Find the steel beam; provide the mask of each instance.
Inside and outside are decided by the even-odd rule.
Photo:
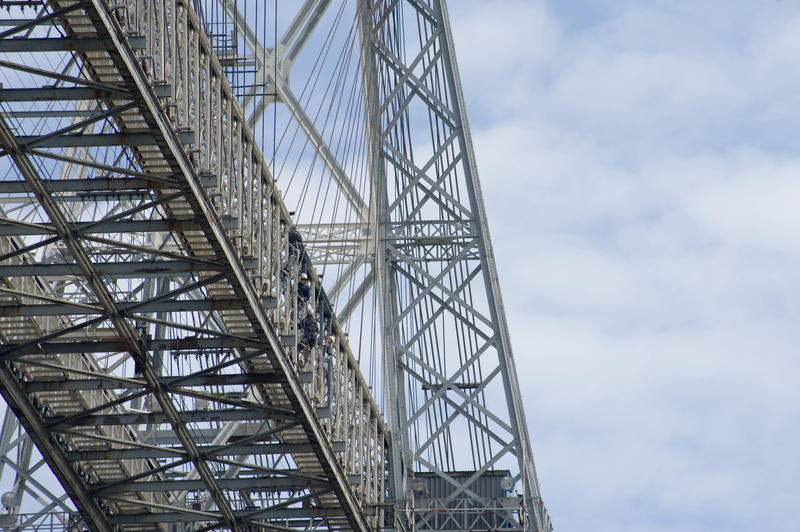
[[[56,23],[57,17],[63,16],[81,7],[79,2],[73,4],[46,14],[42,14],[38,17],[33,19],[24,19],[15,21],[11,24],[13,27],[0,33],[0,39],[5,39],[11,36],[26,30],[31,30],[37,26],[44,24],[51,24]],[[8,5],[13,4],[13,2],[4,2]]]
[[[12,53],[52,52],[79,51],[83,52],[107,50],[103,39],[90,37],[62,37],[56,38],[22,38],[0,39],[0,52],[5,54]],[[142,36],[130,36],[129,41],[132,48],[140,50],[146,48],[146,39]]]
[[[152,413],[111,414],[95,415],[78,415],[66,417],[62,416],[50,418],[46,418],[48,431],[62,431],[77,427],[89,427],[105,425],[156,425],[170,423],[173,417],[169,414],[152,412]],[[200,410],[186,411],[177,411],[184,423],[220,422],[233,421],[257,421],[267,419],[293,419],[294,415],[286,411],[278,413],[266,410],[222,409],[207,411]]]
[[[86,341],[52,342],[43,341],[20,343],[8,343],[0,346],[0,357],[12,352],[17,355],[77,353],[108,353],[125,352],[128,348],[127,344],[120,340],[88,340]],[[228,336],[213,338],[200,338],[192,337],[163,340],[144,340],[143,346],[148,350],[169,351],[189,351],[194,353],[204,351],[237,348],[260,348],[264,345],[256,339]]]
[[[236,310],[241,308],[240,301],[233,299],[206,299],[202,300],[177,300],[139,303],[128,306],[121,306],[119,311],[127,313],[174,312],[192,312],[222,310]],[[47,316],[70,315],[86,315],[103,313],[101,308],[90,309],[83,305],[71,305],[66,303],[62,304],[1,305],[0,306],[0,317],[19,316]],[[274,298],[264,298],[265,307],[275,307]]]
[[[0,89],[0,101],[5,102],[57,101],[76,100],[91,100],[108,99],[113,97],[120,98],[119,94],[106,90],[96,88],[78,87],[45,87],[37,88]]]
[[[113,91],[106,88],[90,87],[52,87],[28,88],[0,88],[0,102],[23,102],[42,101],[46,102],[61,101],[96,100],[119,100],[126,101],[130,99],[130,95],[120,94],[119,90]],[[155,91],[161,98],[170,96],[171,89],[170,85],[161,84],[153,86]],[[82,114],[92,114],[92,110],[82,111]],[[48,112],[55,112],[54,109]]]
[[[295,454],[308,454],[313,453],[313,445],[309,443],[275,443],[253,444],[239,444],[234,441],[230,444],[215,446],[199,446],[198,451],[210,460],[217,457]],[[66,454],[69,461],[96,461],[126,459],[158,459],[179,458],[184,456],[184,450],[180,447],[168,447],[154,448],[144,448],[108,449],[92,451],[71,451]],[[336,452],[345,452],[346,442],[331,442]]]
[[[346,517],[344,510],[340,507],[311,507],[307,508],[288,508],[268,509],[261,511],[238,511],[234,513],[237,520],[247,520],[248,516],[257,512],[259,516],[251,518],[256,525],[261,521],[277,520],[282,521],[294,519],[320,519],[342,518]],[[192,514],[180,512],[165,512],[161,513],[131,514],[118,515],[111,518],[111,523],[115,525],[123,525],[153,523],[191,522],[208,521],[208,517],[201,514]],[[272,526],[265,524],[266,529],[274,528]],[[276,523],[277,527],[283,528],[280,523]]]
[[[92,87],[113,92],[122,95],[130,95],[128,90],[114,85],[98,83],[86,78],[71,76],[65,74],[38,68],[28,65],[4,60],[0,60],[0,67],[7,68],[35,75],[58,80],[69,83],[73,83],[80,86]]]
[[[311,488],[328,486],[328,482],[324,479],[299,478],[275,476],[243,476],[239,478],[221,478],[217,480],[221,488],[227,490],[245,490],[249,493],[298,491]],[[141,493],[157,491],[202,491],[205,487],[203,480],[165,480],[163,481],[143,481],[114,483],[107,486],[101,485],[93,488],[92,494],[96,496],[105,496],[122,493]]]
[[[225,268],[221,265],[209,262],[186,260],[172,260],[168,261],[148,261],[114,262],[101,263],[96,265],[97,274],[119,278],[140,278],[170,276],[200,272],[219,271]],[[0,265],[0,277],[41,276],[86,276],[77,264],[27,264],[23,265]]]
[[[25,383],[24,388],[27,393],[78,390],[97,390],[120,389],[133,390],[147,388],[146,382],[140,380],[116,379],[98,377],[90,379],[38,380]],[[164,385],[169,388],[181,387],[216,386],[220,387],[229,386],[238,386],[260,384],[273,384],[279,382],[276,373],[247,373],[243,374],[223,374],[197,375],[181,377],[163,377]]]
[[[86,147],[111,146],[123,146],[136,147],[156,144],[156,137],[150,132],[126,132],[124,133],[90,134],[91,133],[70,134],[41,138],[37,136],[25,136],[17,137],[17,141],[24,149],[41,148]],[[195,140],[194,132],[188,131],[183,131],[176,133],[182,144],[192,144]]]
[[[79,222],[74,224],[75,231],[79,233],[91,234],[104,233],[110,234],[131,233],[146,233],[176,231],[196,231],[201,230],[196,219],[156,219],[152,220],[127,220],[107,222]],[[15,235],[51,235],[56,232],[48,225],[22,225],[15,223],[5,223],[0,220],[0,235],[8,236]],[[235,219],[227,218],[222,221],[230,229],[235,228],[238,223]]]
[[[153,178],[149,179],[144,177],[129,178],[117,177],[93,177],[89,179],[52,179],[42,180],[43,184],[51,193],[82,192],[88,193],[112,191],[133,191],[170,188],[177,188],[179,184],[175,181],[166,181],[162,178]],[[31,187],[24,181],[7,180],[9,181],[0,181],[0,194],[31,194]],[[101,220],[96,222],[79,222],[75,224],[76,227],[100,225],[109,223]],[[155,223],[162,220],[136,220],[140,223],[144,222]]]

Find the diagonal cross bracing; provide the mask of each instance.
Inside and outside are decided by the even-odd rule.
[[[421,513],[410,519],[421,529],[470,527],[463,511],[492,506],[492,496],[479,493],[480,479],[492,470],[507,470],[512,479],[522,482],[525,524],[538,532],[550,532],[551,524],[541,501],[497,277],[444,0],[364,0],[363,33],[369,35],[372,66],[370,116],[377,138],[373,139],[373,188],[379,195],[377,265],[385,346],[384,354],[390,427],[394,430],[391,476],[400,507],[412,508],[425,491],[411,494],[413,475],[422,475],[448,493],[424,503],[441,509],[441,513]],[[509,521],[508,511],[498,506],[495,523],[506,522],[512,528],[522,528],[524,514]],[[438,232],[435,240],[413,232],[412,228],[430,226],[423,234]],[[453,222],[467,225],[470,238],[464,236]],[[457,383],[476,383],[468,393]]]
[[[362,530],[382,523],[382,510],[366,512],[367,505],[382,503],[385,436],[379,414],[336,320],[325,324],[326,333],[335,337],[328,370],[316,349],[300,369],[296,346],[297,322],[296,285],[279,271],[287,253],[286,231],[292,223],[198,22],[185,3],[132,2],[112,13],[105,1],[84,2],[54,18],[65,37],[55,88],[76,89],[43,101],[44,93],[14,93],[0,103],[14,125],[2,144],[7,155],[14,153],[16,183],[1,191],[4,224],[0,232],[0,333],[0,355],[18,372],[15,396],[11,387],[3,394],[28,400],[26,426],[45,435],[36,440],[91,528],[146,526],[195,518],[236,531],[290,517],[294,524],[344,526]],[[321,480],[313,487],[267,480],[245,487],[238,477],[256,469],[255,461],[297,470]],[[119,478],[148,483],[124,497],[85,487]],[[43,70],[4,64],[26,76],[14,90],[27,90]],[[181,457],[163,464],[164,425]],[[45,116],[50,105],[57,125],[45,130],[28,119]],[[70,120],[69,106],[108,110]],[[66,455],[74,458],[77,476],[57,467]],[[322,291],[315,291],[312,305],[330,305]],[[179,472],[188,484],[172,484],[168,476]],[[327,403],[317,408],[309,399],[313,394]],[[301,259],[319,285],[306,256]],[[207,496],[193,507],[198,490]],[[326,381],[338,384],[323,394]],[[54,11],[68,4],[52,1]],[[282,423],[290,411],[295,422]],[[309,508],[297,513],[293,503]],[[57,47],[48,41],[38,49]]]

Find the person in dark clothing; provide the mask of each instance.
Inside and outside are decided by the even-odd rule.
[[[306,273],[301,273],[297,287],[298,309],[298,315],[304,309],[311,297],[311,284]]]
[[[326,358],[329,358],[333,356],[335,352],[335,336],[329,335],[326,339],[324,345]]]
[[[302,243],[302,237],[295,227],[293,226],[289,229],[288,236],[288,240],[290,249],[297,251],[298,255],[302,254],[304,247]]]
[[[333,360],[336,352],[335,341],[335,337],[332,335],[326,338],[324,345],[324,349],[325,361],[323,381],[324,399],[325,404],[330,405],[331,395],[331,385],[333,378]]]
[[[289,245],[288,250],[288,255],[286,264],[282,268],[283,272],[288,275],[292,270],[297,262],[301,262],[304,250],[304,246],[302,242],[302,237],[295,227],[293,226],[289,228],[288,237],[288,241]]]
[[[330,334],[330,326],[333,316],[333,312],[325,297],[319,297],[316,302],[317,304],[316,309],[321,331],[326,334]]]
[[[305,361],[312,348],[316,345],[319,329],[313,310],[309,309],[305,317],[298,323],[298,334],[299,340],[298,344],[299,350],[302,355],[300,363],[301,367],[305,365]]]

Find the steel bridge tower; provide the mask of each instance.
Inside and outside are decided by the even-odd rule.
[[[380,288],[389,427],[392,431],[390,473],[397,503],[413,512],[416,528],[468,530],[523,527],[526,512],[531,530],[550,530],[550,524],[540,496],[488,228],[445,1],[374,1],[365,17],[365,33],[369,35],[370,87],[376,91],[370,102],[370,122],[376,165],[373,173],[377,220],[376,275]],[[491,507],[510,511],[486,512]]]
[[[0,391],[6,404],[0,436],[0,530],[178,531],[288,529],[397,530],[553,530],[539,492],[444,0],[12,0],[3,0],[0,12]]]

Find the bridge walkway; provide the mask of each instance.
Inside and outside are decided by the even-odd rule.
[[[60,0],[10,9],[17,25],[1,33],[0,141],[5,181],[0,182],[0,389],[91,530],[173,530],[176,523],[187,529],[278,527],[373,529],[382,524],[387,436],[378,410],[307,255],[287,240],[292,220],[194,11],[187,2],[138,0],[124,3]],[[307,341],[297,326],[313,309],[319,333]],[[300,272],[309,275],[312,288],[308,301],[297,295]]]

